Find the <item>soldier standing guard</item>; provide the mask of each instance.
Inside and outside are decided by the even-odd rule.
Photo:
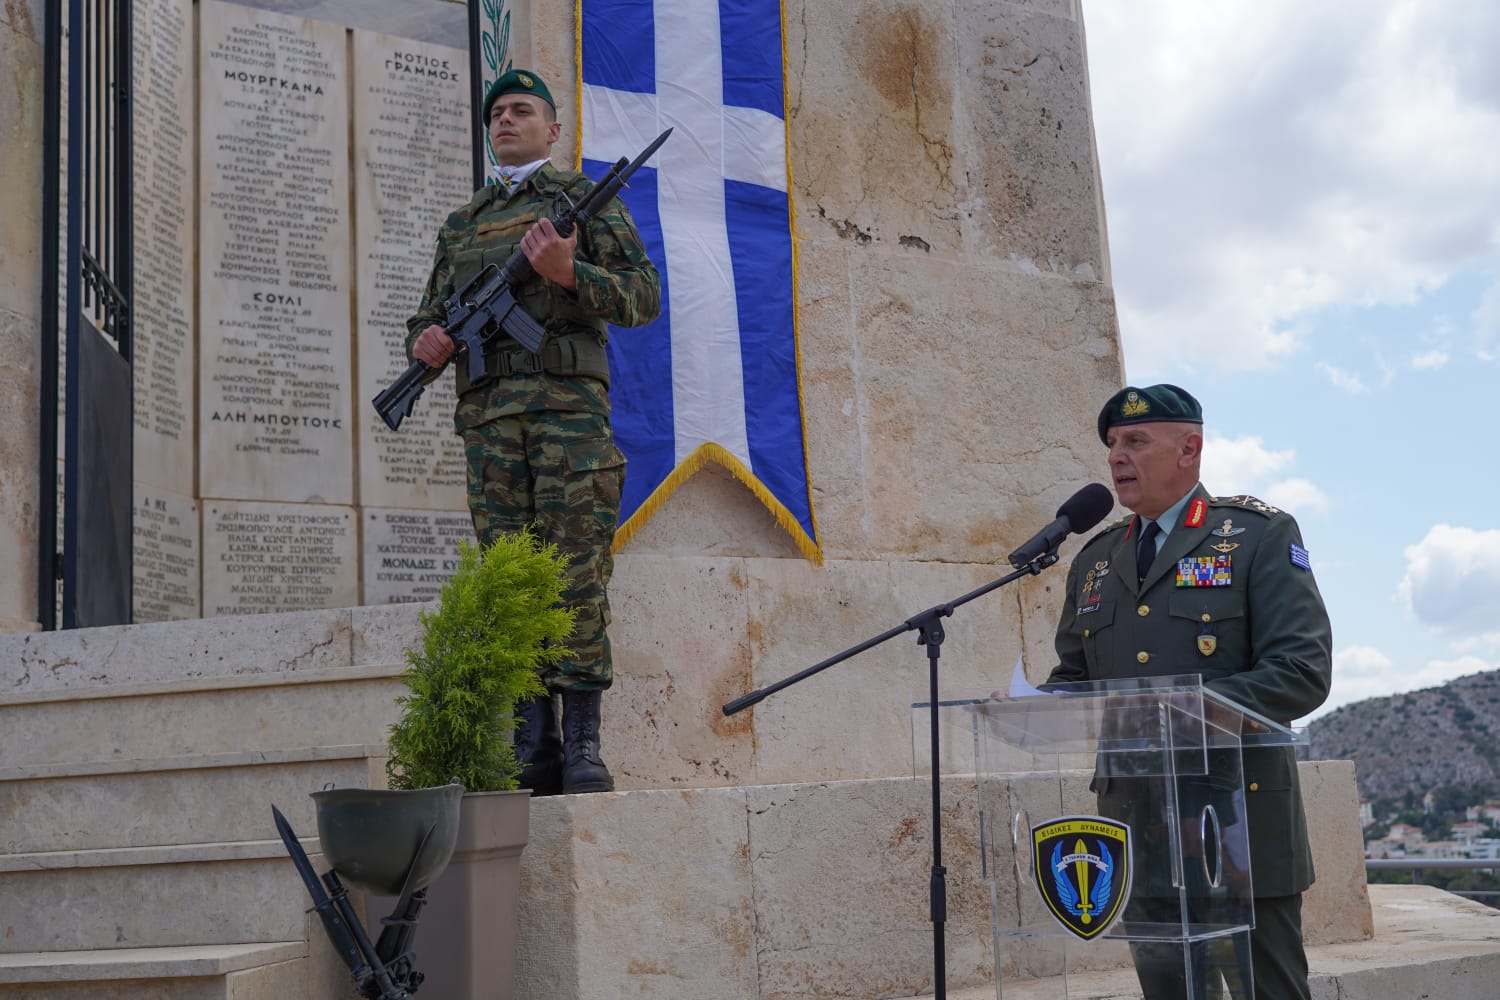
[[[1060,662],[1048,679],[1049,683],[1199,673],[1206,687],[1285,726],[1323,703],[1331,684],[1331,626],[1294,518],[1250,496],[1213,497],[1200,484],[1202,408],[1196,399],[1176,385],[1122,388],[1103,406],[1097,421],[1118,499],[1134,513],[1089,540],[1071,565],[1055,643]],[[1314,876],[1295,757],[1290,747],[1257,747],[1244,750],[1242,764],[1254,891],[1255,930],[1249,936],[1256,998],[1290,1000],[1310,997],[1301,928],[1301,895]],[[1132,943],[1139,981],[1148,1000],[1187,996],[1180,951]],[[1102,813],[1131,808],[1129,796],[1096,779]],[[1148,908],[1158,900],[1133,895],[1131,905]],[[1156,920],[1161,916],[1138,912],[1135,919]],[[1177,920],[1174,899],[1165,907]],[[1193,962],[1201,978],[1205,963]]]
[[[579,610],[567,657],[542,675],[550,694],[518,706],[516,746],[522,785],[539,795],[613,790],[613,779],[599,755],[600,695],[612,683],[607,590],[624,473],[624,457],[614,444],[610,422],[609,373],[605,347],[608,324],[634,328],[657,318],[661,284],[627,209],[617,199],[564,240],[549,221],[559,191],[578,201],[593,185],[584,174],[555,168],[548,158],[561,129],[551,92],[537,74],[513,69],[496,80],[485,95],[483,117],[496,160],[494,179],[447,219],[438,236],[434,265],[417,313],[408,320],[407,355],[438,368],[450,359],[455,345],[443,330],[443,302],[488,264],[499,266],[519,247],[537,274],[515,292],[522,307],[548,331],[539,356],[502,334],[485,351],[486,382],[471,388],[464,365],[456,368],[456,426],[465,443],[468,502],[479,543],[486,546],[500,533],[530,528],[570,558],[564,600]],[[562,696],[561,734],[552,695]]]

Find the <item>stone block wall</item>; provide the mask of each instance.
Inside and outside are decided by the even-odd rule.
[[[803,403],[813,498],[826,565],[809,566],[749,491],[712,467],[687,481],[622,553],[660,567],[649,583],[622,570],[616,589],[620,629],[672,634],[701,607],[733,607],[755,593],[775,625],[703,626],[668,643],[713,651],[696,659],[696,685],[727,692],[774,679],[940,601],[1000,575],[1004,555],[1104,466],[1090,427],[1096,406],[1122,379],[1079,14],[1072,2],[926,4],[916,0],[793,1],[784,6]],[[138,362],[137,619],[149,620],[432,598],[467,523],[446,390],[437,384],[397,435],[380,426],[367,400],[399,371],[402,323],[424,280],[433,228],[470,186],[462,96],[467,85],[462,4],[430,0],[426,19],[398,4],[383,21],[375,4],[146,0],[138,8],[140,117],[151,138],[138,144],[141,340]],[[945,662],[977,686],[1005,673],[1020,651],[1046,671],[1057,570],[966,608]],[[556,82],[575,79],[571,5],[509,3],[513,57]],[[919,696],[909,656],[881,653],[874,687]],[[571,161],[576,97],[567,85],[553,87],[565,126],[554,159]],[[426,38],[418,42],[369,30],[373,22]],[[644,675],[669,681],[681,660]]]

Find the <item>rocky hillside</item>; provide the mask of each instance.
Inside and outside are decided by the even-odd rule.
[[[1369,798],[1401,798],[1412,792],[1417,796],[1446,786],[1468,789],[1490,796],[1500,795],[1500,670],[1496,670],[1460,678],[1439,687],[1359,702],[1339,708],[1309,725],[1312,758],[1354,759],[1360,793]]]

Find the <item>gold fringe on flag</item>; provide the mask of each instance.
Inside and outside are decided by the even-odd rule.
[[[619,552],[667,500],[678,487],[711,461],[726,469],[766,507],[780,527],[789,534],[803,556],[816,565],[823,565],[821,547],[806,532],[796,518],[785,506],[740,460],[716,443],[711,442],[702,445],[680,463],[642,503],[627,521],[618,527],[613,546],[614,551]]]

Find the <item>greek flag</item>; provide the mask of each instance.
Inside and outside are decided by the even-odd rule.
[[[809,487],[800,393],[786,129],[782,13],[777,0],[581,0],[579,27],[580,169],[597,179],[621,156],[633,156],[669,125],[675,133],[622,193],[662,279],[662,316],[648,327],[612,331],[609,349],[615,435],[629,462],[617,546],[625,543],[674,489],[711,459],[727,469],[765,504],[807,557],[821,562]]]

